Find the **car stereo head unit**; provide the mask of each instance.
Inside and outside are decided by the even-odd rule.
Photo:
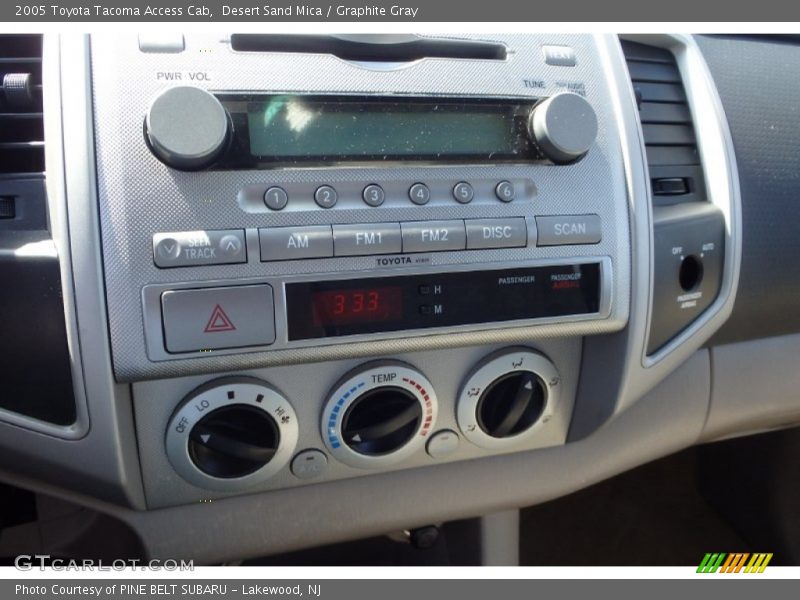
[[[171,51],[117,35],[91,37],[98,185],[108,306],[116,374],[122,380],[479,343],[527,341],[537,336],[580,335],[621,329],[627,321],[630,271],[628,195],[612,87],[618,83],[601,59],[599,37],[571,35],[409,36],[365,40],[260,35],[251,37],[190,34]]]
[[[589,102],[574,92],[561,92],[540,102],[534,98],[457,97],[267,94],[213,94],[199,88],[178,86],[164,90],[150,105],[145,122],[146,139],[155,155],[167,165],[180,169],[252,169],[299,166],[350,165],[381,163],[475,164],[526,163],[541,159],[564,163],[580,159],[590,148],[597,134],[597,118]]]

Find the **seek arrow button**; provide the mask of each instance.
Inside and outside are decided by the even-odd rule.
[[[155,265],[160,268],[168,268],[224,264],[243,263],[247,261],[244,230],[199,230],[159,233],[153,234],[153,253]]]
[[[243,246],[242,241],[237,235],[227,234],[220,239],[219,246],[222,253],[232,257],[238,256],[242,252]]]

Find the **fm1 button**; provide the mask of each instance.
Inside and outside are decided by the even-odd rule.
[[[437,459],[443,458],[450,455],[456,451],[459,445],[459,437],[457,433],[451,430],[444,429],[434,434],[429,440],[426,446],[426,451],[432,458]]]
[[[320,476],[327,470],[328,462],[326,454],[319,450],[313,449],[303,451],[297,454],[291,463],[291,471],[298,479],[308,480],[316,478]]]

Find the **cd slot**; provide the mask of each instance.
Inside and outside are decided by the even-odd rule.
[[[409,62],[427,58],[439,58],[485,60],[505,60],[507,55],[506,46],[498,43],[438,38],[423,38],[413,35],[384,34],[380,35],[298,35],[276,34],[232,34],[231,39],[231,46],[234,51],[247,52],[267,52],[321,54],[330,54],[347,61],[368,62]]]

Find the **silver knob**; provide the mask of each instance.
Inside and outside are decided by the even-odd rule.
[[[146,134],[152,151],[157,158],[170,167],[181,170],[199,170],[213,163],[224,149],[228,139],[229,131],[228,116],[223,106],[215,96],[203,89],[187,86],[168,88],[154,99],[147,112],[145,124]]]
[[[569,92],[563,92],[554,95],[534,107],[528,122],[529,134],[544,155],[555,163],[563,164],[576,161],[585,155],[595,141],[598,129],[597,117],[591,105],[580,95]]]

